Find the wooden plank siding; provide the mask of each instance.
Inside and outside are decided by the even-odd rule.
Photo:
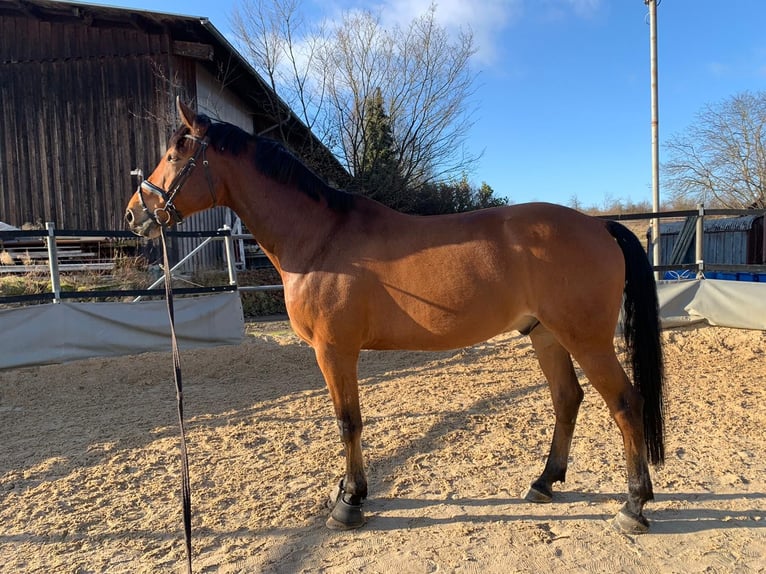
[[[4,126],[0,143],[0,220],[17,226],[54,221],[57,227],[71,229],[121,229],[124,206],[135,186],[129,171],[143,163],[144,169],[155,163],[168,138],[168,127],[156,119],[166,117],[167,97],[159,91],[153,78],[159,65],[169,70],[173,68],[168,37],[112,28],[93,29],[83,25],[52,24],[27,18],[1,18],[0,35],[3,39],[0,56],[0,115]],[[13,43],[17,50],[12,52],[8,38],[13,35],[27,40]]]
[[[340,182],[347,175],[336,159],[278,97],[207,19],[55,0],[0,0],[0,221],[19,227],[25,224],[41,225],[50,220],[61,230],[124,230],[123,209],[138,182],[129,172],[139,167],[147,177],[165,150],[169,136],[179,123],[175,108],[176,94],[204,109],[210,94],[220,94],[220,109],[236,113],[236,118],[220,117],[252,132],[279,125],[272,137],[278,137],[309,163],[316,158],[318,169],[329,181]],[[182,230],[216,230],[233,219],[227,209],[216,209],[188,219]],[[193,247],[194,241],[176,238],[171,257],[177,261]],[[218,242],[194,266],[203,268],[221,260]],[[198,90],[206,92],[204,103],[197,95]]]

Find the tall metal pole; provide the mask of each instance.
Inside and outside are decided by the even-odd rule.
[[[657,0],[644,0],[649,9],[650,41],[651,76],[651,119],[652,141],[652,203],[654,213],[658,212],[660,208],[659,175],[659,130],[658,107],[657,38]],[[651,221],[653,262],[655,266],[661,264],[660,253],[660,227],[658,218],[653,218]],[[657,270],[654,278],[659,279],[660,274]]]

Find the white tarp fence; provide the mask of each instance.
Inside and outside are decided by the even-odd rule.
[[[87,358],[135,354],[151,351],[170,351],[170,334],[165,300],[133,303],[96,303],[62,302],[0,311],[0,369],[55,363]],[[703,322],[713,325],[760,330],[766,330],[766,284],[716,280],[660,281],[658,291],[663,328]],[[244,321],[239,293],[234,292],[175,299],[176,330],[180,349],[241,343],[244,336]]]
[[[698,322],[706,322],[711,325],[758,330],[766,330],[766,283],[756,283],[705,279],[707,280],[665,281],[658,283],[658,293],[663,327],[681,326]]]
[[[98,302],[94,303],[72,302],[55,303],[0,310],[0,369],[63,362],[87,358],[135,354],[151,351],[171,351],[168,313],[165,300],[128,303]],[[174,299],[175,329],[180,349],[242,343],[244,335],[244,321],[240,296],[235,291],[209,295]]]

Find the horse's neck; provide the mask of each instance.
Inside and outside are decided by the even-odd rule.
[[[316,254],[329,239],[337,222],[337,216],[321,201],[316,201],[300,191],[266,178],[257,174],[241,180],[239,185],[229,189],[227,205],[240,217],[261,248],[278,268],[309,263]]]

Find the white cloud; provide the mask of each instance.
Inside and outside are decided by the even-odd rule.
[[[385,25],[398,25],[405,28],[415,18],[425,13],[434,2],[436,6],[436,20],[449,31],[457,33],[461,30],[469,29],[473,32],[475,46],[477,50],[476,59],[480,64],[490,64],[495,60],[501,43],[500,38],[501,32],[513,21],[519,17],[525,0],[434,0],[380,0],[373,2],[361,0],[337,0],[323,6],[326,15],[350,9],[367,9],[380,16]]]
[[[523,0],[437,0],[436,4],[436,20],[448,30],[456,32],[468,28],[473,32],[478,62],[489,65],[497,58],[501,35],[514,19],[519,18],[523,5]],[[432,4],[431,0],[387,0],[385,9],[381,12],[384,18],[402,24],[408,23],[415,17],[425,12]]]
[[[490,66],[502,58],[503,35],[512,33],[513,26],[521,21],[525,14],[543,16],[543,18],[564,18],[572,14],[579,18],[590,18],[603,7],[603,0],[372,0],[332,0],[321,4],[323,12],[329,17],[342,11],[352,9],[367,9],[380,16],[384,24],[406,26],[416,17],[426,12],[433,3],[436,7],[436,20],[449,31],[456,33],[467,28],[473,32],[475,46],[477,50],[476,61],[480,66]]]

